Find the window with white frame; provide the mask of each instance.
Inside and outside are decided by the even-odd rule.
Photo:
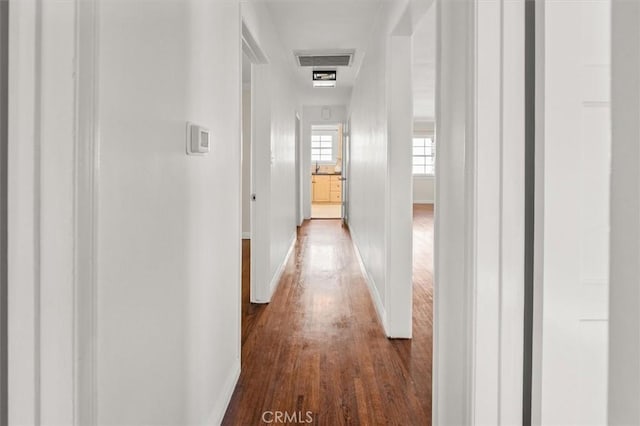
[[[323,163],[335,163],[334,146],[334,139],[335,135],[328,133],[313,133],[311,139],[311,158],[312,162]]]
[[[412,169],[413,175],[422,175],[433,176],[435,173],[435,145],[433,137],[413,137],[413,154]]]

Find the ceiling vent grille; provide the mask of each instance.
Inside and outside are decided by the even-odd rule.
[[[297,53],[295,54],[299,66],[304,67],[328,67],[347,66],[351,66],[353,56],[353,52],[344,53],[331,54],[319,54]]]

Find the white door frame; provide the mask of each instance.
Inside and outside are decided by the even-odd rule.
[[[611,88],[612,114],[612,152],[610,214],[609,348],[608,395],[608,421],[610,425],[640,424],[640,188],[640,82],[640,2],[613,0],[612,5],[612,84]]]
[[[609,235],[610,117],[610,0],[563,2],[546,0],[535,2],[536,73],[535,190],[534,238],[535,244],[533,333],[532,338],[532,424],[606,424],[607,339],[608,315],[607,305],[609,258],[608,239]]]
[[[311,171],[314,166],[311,160],[311,134],[312,136],[314,126],[337,126],[335,127],[343,126],[343,122],[329,119],[331,120],[321,121],[316,120],[312,121],[308,121],[306,126],[302,126],[301,131],[301,166],[301,182],[302,184],[300,189],[303,206],[303,220],[304,218],[304,208],[306,207],[310,213],[309,219],[313,219],[311,213],[313,201],[313,188],[311,183],[312,177]],[[305,207],[303,192],[306,184],[309,184],[309,196],[307,205]],[[308,130],[308,134],[305,134],[305,130]],[[342,134],[343,139],[344,141],[344,134]]]
[[[351,118],[349,117],[344,121],[342,135],[343,139],[342,143],[343,148],[342,153],[341,198],[341,212],[342,222],[344,226],[349,226],[349,216],[348,218],[349,210],[348,206],[349,200],[349,191],[350,155],[350,149],[351,127],[350,129]]]
[[[438,425],[481,424],[518,424],[522,422],[524,303],[524,181],[524,149],[525,145],[524,114],[524,0],[456,1],[438,0],[437,7],[436,138],[438,143],[435,213],[435,247],[433,393],[433,423]]]
[[[77,2],[77,14],[76,18],[77,38],[76,127],[77,132],[75,167],[76,182],[75,193],[75,228],[76,244],[75,248],[76,306],[75,355],[77,359],[75,369],[76,376],[74,413],[76,424],[92,426],[97,424],[97,381],[98,289],[97,267],[98,263],[98,213],[100,172],[100,149],[98,99],[99,93],[98,67],[99,49],[99,0],[83,0]]]
[[[9,38],[8,25],[9,21],[8,12],[8,2],[0,0],[0,425],[8,424],[7,409],[8,396],[7,391],[8,356],[7,349],[7,240],[7,169],[8,163],[7,158],[8,136],[7,128],[8,122],[8,54]]]
[[[41,339],[35,325],[40,317],[35,305],[37,285],[35,252],[36,248],[35,240],[41,240],[35,229],[37,213],[34,201],[36,188],[35,171],[35,135],[33,130],[36,123],[35,111],[36,96],[34,84],[38,76],[34,59],[37,46],[35,42],[36,8],[33,2],[11,2],[10,7],[10,47],[9,138],[8,157],[12,167],[9,171],[9,199],[8,222],[13,231],[8,240],[9,326],[8,335],[10,364],[8,381],[9,401],[9,424],[36,424],[38,415],[35,411],[40,409],[40,391],[37,380],[39,374],[36,368],[37,353],[36,344]],[[22,51],[25,59],[21,59],[15,54],[18,50]],[[20,106],[16,101],[16,94],[23,100]],[[21,256],[16,247],[22,247],[25,253]],[[21,144],[11,143],[20,140]]]
[[[93,173],[94,123],[91,119],[93,99],[95,40],[95,0],[73,1],[53,4],[37,0],[23,1],[10,1],[9,12],[10,54],[9,61],[9,130],[8,225],[11,230],[8,241],[9,327],[9,424],[93,424],[84,410],[91,410],[92,394],[83,381],[94,379],[83,373],[92,368],[91,350],[93,341],[85,339],[93,324],[87,316],[93,312],[89,297],[92,287],[93,250],[84,251],[93,241],[93,206],[86,197],[93,197]]]
[[[300,113],[296,111],[295,116],[295,193],[295,209],[296,225],[301,226],[303,221],[302,192],[302,121]]]
[[[250,273],[250,299],[252,303],[268,303],[271,297],[270,283],[267,277],[270,277],[270,190],[271,146],[270,140],[271,128],[269,81],[269,70],[268,59],[243,20],[242,25],[242,49],[251,62],[251,194],[250,211],[251,233]]]

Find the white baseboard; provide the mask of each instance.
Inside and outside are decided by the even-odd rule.
[[[270,285],[270,295],[269,300],[272,297],[278,285],[283,274],[287,264],[290,257],[293,252],[297,238],[297,231],[294,231],[289,244],[289,248],[283,260],[278,269],[272,278]]]
[[[249,232],[242,232],[242,239],[251,239],[251,233]]]
[[[357,243],[357,238],[354,234],[352,229],[350,227],[351,240],[361,271],[364,276],[377,313],[382,325],[386,336],[390,337],[387,329],[386,316],[386,311],[383,304],[375,283],[375,282],[368,272],[361,255]]]
[[[434,204],[434,200],[430,199],[431,200],[424,200],[414,199],[413,202],[413,204]]]
[[[237,359],[230,370],[223,387],[223,391],[220,397],[216,402],[214,408],[209,417],[207,424],[212,425],[220,425],[223,419],[231,399],[240,375],[240,360]]]

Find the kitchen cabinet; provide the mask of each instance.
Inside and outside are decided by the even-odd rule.
[[[318,175],[312,175],[312,201],[315,203],[341,203],[341,189],[342,183],[340,179],[341,175]]]
[[[314,175],[313,178],[313,202],[330,202],[330,176]]]
[[[330,202],[335,203],[341,203],[341,190],[342,186],[341,175],[331,175],[330,178],[330,192],[329,196],[330,198]]]

